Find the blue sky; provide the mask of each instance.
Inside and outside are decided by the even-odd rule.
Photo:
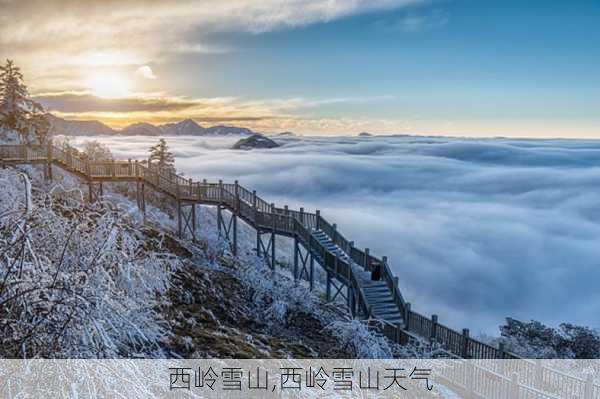
[[[48,36],[17,37],[0,45],[17,53],[14,58],[24,60],[23,67],[37,79],[29,83],[35,93],[61,92],[85,93],[102,97],[161,98],[166,102],[174,98],[200,102],[170,113],[143,112],[127,113],[115,108],[111,114],[91,111],[83,114],[70,112],[56,95],[45,103],[72,118],[96,117],[114,125],[140,119],[153,122],[168,121],[186,116],[208,122],[228,121],[270,131],[286,130],[332,134],[355,133],[365,130],[381,133],[577,137],[599,137],[600,119],[597,111],[600,101],[600,46],[600,3],[596,2],[409,0],[330,2],[267,2],[260,8],[239,1],[224,2],[230,8],[208,12],[206,2],[183,2],[189,6],[167,16],[141,4],[113,6],[109,17],[99,4],[78,14],[74,5],[66,5],[74,22],[86,11],[97,17],[89,20],[98,26],[93,36],[85,29],[77,33],[76,24],[63,40],[72,46],[56,48],[56,59],[77,52],[80,62],[67,65],[74,78],[58,81],[35,69],[35,53],[20,55],[15,43],[28,40],[41,46]],[[111,92],[87,85],[85,74],[106,74],[95,81],[105,82],[118,73],[132,86],[128,92]],[[156,79],[130,78],[142,65],[150,67]],[[49,21],[64,28],[64,17],[58,14],[48,16]],[[99,66],[95,61],[94,52],[108,54]],[[58,59],[51,68],[61,69]],[[149,19],[140,24],[136,17]],[[21,12],[15,2],[14,13]],[[51,49],[42,51],[52,57]]]

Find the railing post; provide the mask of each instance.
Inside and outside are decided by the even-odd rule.
[[[275,260],[276,256],[275,249],[275,242],[276,238],[275,235],[276,229],[275,208],[275,204],[271,202],[270,207],[272,222],[271,243],[271,265],[273,270],[275,270]]]
[[[256,227],[258,228],[257,222],[258,224],[257,217],[258,213],[257,204],[257,197],[256,192],[257,191],[253,190],[252,195],[253,206],[254,214],[254,222],[257,226]]]
[[[470,335],[469,329],[465,328],[462,333],[463,337],[463,344],[461,357],[462,357],[467,360],[469,353],[469,344],[470,340],[469,333]]]
[[[53,152],[53,146],[51,141],[50,140],[47,144],[47,152],[46,156],[47,162],[47,176],[49,180],[52,180],[53,176],[52,175]]]
[[[500,342],[498,345],[499,354],[499,358],[501,359],[505,359],[506,355],[504,342]],[[498,374],[504,375],[505,371],[504,366],[505,366],[505,362],[502,361],[498,362],[499,366]]]
[[[304,208],[302,207],[300,207],[300,224],[301,222],[302,226],[305,226],[305,221]]]
[[[286,217],[286,230],[290,231],[289,230],[289,229],[291,222],[289,215],[289,209],[288,205],[284,205],[284,213]]]
[[[128,161],[128,176],[132,176],[134,175],[133,166],[131,158],[129,158]]]
[[[593,398],[594,380],[594,376],[592,373],[588,373],[586,377],[586,380],[584,390],[584,399],[591,399]]]
[[[316,216],[316,230],[320,230],[320,210],[317,209],[315,212]]]
[[[404,313],[405,330],[410,331],[410,321],[411,303],[409,302],[407,302],[405,306]]]
[[[298,238],[297,234],[294,234],[294,265],[293,272],[294,282],[297,282],[298,278],[299,255],[299,245]]]
[[[189,178],[189,197],[192,198],[193,198],[193,182],[192,178]]]
[[[366,271],[370,271],[370,252],[369,248],[365,248],[364,254],[365,254],[364,258],[364,262],[363,266]]]
[[[432,324],[430,341],[433,342],[435,342],[437,338],[437,332],[438,316],[434,314],[431,317]]]
[[[331,237],[332,242],[337,245],[336,238],[337,240],[337,224],[335,223],[332,224],[333,233],[333,237]]]
[[[542,384],[542,378],[543,370],[542,361],[539,359],[535,359],[534,380],[534,388],[540,389]]]
[[[514,371],[511,376],[510,392],[510,396],[508,396],[512,399],[518,399],[519,397],[519,385],[518,374]]]
[[[234,182],[234,186],[235,202],[236,202],[234,206],[235,209],[238,214],[240,213],[240,202],[239,189],[239,185],[238,180],[235,180]]]
[[[222,180],[220,180],[218,181],[219,189],[219,202],[223,203],[223,184]]]
[[[112,167],[111,176],[114,178],[116,175],[116,165],[115,160],[112,160],[111,167]]]
[[[472,361],[471,361],[466,360],[466,385],[467,397],[472,398],[474,397],[473,392],[474,394],[474,365]]]

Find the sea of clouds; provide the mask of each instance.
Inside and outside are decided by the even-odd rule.
[[[426,314],[439,314],[441,322],[456,328],[470,327],[473,332],[498,333],[497,327],[508,316],[526,320],[535,319],[551,324],[571,322],[600,328],[600,141],[561,140],[471,139],[396,136],[392,137],[310,137],[277,139],[283,146],[277,149],[245,151],[228,150],[236,138],[171,137],[167,139],[177,158],[177,167],[189,177],[238,181],[270,201],[311,210],[320,209],[326,219],[337,224],[345,236],[378,255],[387,255],[400,280],[400,289],[416,310]],[[118,158],[141,158],[147,156],[147,148],[157,140],[152,137],[95,137],[108,144]]]

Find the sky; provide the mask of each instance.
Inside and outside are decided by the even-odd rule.
[[[506,316],[526,321],[534,319],[555,327],[564,321],[600,329],[600,269],[597,264],[600,257],[600,142],[593,140],[470,139],[395,136],[382,136],[366,138],[337,136],[276,138],[284,146],[268,150],[238,151],[228,149],[237,138],[170,137],[169,143],[175,155],[177,170],[194,179],[235,181],[259,194],[265,201],[313,212],[318,208],[329,223],[337,223],[340,232],[360,248],[368,248],[377,256],[388,256],[392,270],[398,276],[401,291],[416,311],[425,315],[438,314],[440,322],[459,331],[466,326],[474,334],[497,335]],[[105,136],[96,138],[108,144],[117,158],[143,159],[157,138],[140,136],[118,137]],[[200,219],[199,226],[215,225],[215,217]],[[241,244],[252,247],[256,238],[252,235]],[[78,138],[78,143],[95,138]]]
[[[151,1],[0,0],[0,57],[13,59],[23,70],[31,93],[53,113],[72,119],[97,119],[117,128],[133,122],[167,123],[191,117],[203,125],[226,123],[268,132],[292,131],[304,134],[336,135],[362,132],[473,136],[596,138],[600,135],[600,45],[600,2],[590,1],[360,0],[309,1],[301,0]]]

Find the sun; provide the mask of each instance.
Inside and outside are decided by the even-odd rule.
[[[125,97],[131,93],[131,82],[120,74],[106,72],[104,73],[99,73],[92,76],[87,80],[86,84],[95,96],[112,98],[115,97]]]

